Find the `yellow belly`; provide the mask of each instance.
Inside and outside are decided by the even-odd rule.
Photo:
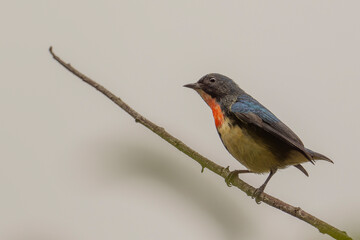
[[[223,143],[232,156],[248,169],[253,172],[258,173],[263,173],[268,172],[272,169],[284,168],[290,165],[293,165],[307,161],[305,157],[300,153],[296,151],[291,151],[287,159],[278,159],[269,149],[269,148],[258,139],[255,141],[247,132],[236,125],[232,126],[228,118],[226,118],[222,125],[217,128]]]

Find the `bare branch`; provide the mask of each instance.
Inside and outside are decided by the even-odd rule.
[[[183,142],[169,134],[164,128],[158,126],[141,115],[123,101],[101,85],[91,79],[80,72],[69,64],[66,63],[53,52],[51,46],[49,50],[54,59],[72,73],[88,84],[95,88],[106,96],[117,105],[134,118],[136,122],[140,123],[155,133],[182,152],[184,153],[199,163],[203,169],[206,168],[224,178],[228,176],[230,172],[228,168],[225,168],[211,161],[198,153],[183,143]],[[330,235],[335,239],[343,240],[347,240],[351,239],[344,230],[342,231],[306,212],[299,207],[295,207],[280,200],[265,193],[263,193],[259,196],[259,200],[269,205],[308,223],[318,229],[322,233]],[[244,192],[249,196],[253,195],[255,188],[251,186],[237,177],[234,177],[231,184]]]

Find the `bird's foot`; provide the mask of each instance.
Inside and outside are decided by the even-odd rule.
[[[260,204],[261,201],[260,196],[263,193],[266,186],[269,181],[274,174],[276,173],[277,169],[271,169],[270,173],[266,180],[265,181],[260,187],[255,190],[252,196],[253,200],[255,198],[256,203],[259,204]]]
[[[231,187],[232,185],[232,183],[231,183],[234,177],[237,176],[236,169],[235,171],[231,171],[227,177],[226,176],[225,181],[228,187]]]
[[[239,175],[237,174],[244,173],[250,173],[250,171],[248,170],[233,170],[235,171],[231,171],[227,177],[226,176],[225,181],[228,187],[231,187],[232,186],[232,182],[234,178],[235,177]]]
[[[254,194],[253,192],[252,198],[256,200],[254,201],[258,204],[262,203],[261,202],[260,196],[263,192],[265,188],[265,186],[261,185],[263,186],[258,187],[260,188],[255,189]]]

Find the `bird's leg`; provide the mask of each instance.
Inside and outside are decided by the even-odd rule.
[[[228,187],[231,187],[232,185],[231,183],[234,177],[241,173],[251,173],[251,171],[247,170],[233,170],[235,171],[231,171],[227,177],[226,176],[225,181]]]
[[[277,169],[272,169],[271,171],[270,169],[270,173],[269,175],[263,184],[258,188],[254,191],[252,198],[255,198],[255,201],[258,203],[260,203],[260,200],[258,198],[263,192],[267,184],[273,175],[276,173]]]

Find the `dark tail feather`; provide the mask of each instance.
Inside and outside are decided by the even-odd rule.
[[[307,176],[309,176],[307,172],[303,166],[299,164],[293,166],[297,168]]]
[[[319,153],[313,151],[309,149],[306,149],[306,150],[314,160],[324,160],[332,163],[334,162],[327,157]]]

